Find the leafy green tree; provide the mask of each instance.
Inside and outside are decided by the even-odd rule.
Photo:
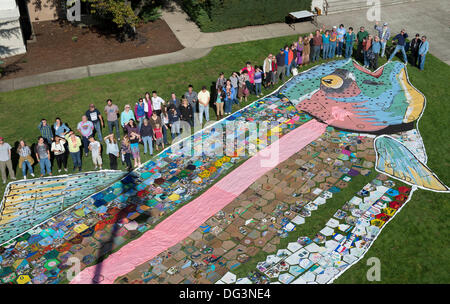
[[[96,14],[101,17],[112,21],[119,29],[129,26],[135,33],[137,24],[142,18],[145,21],[152,21],[160,17],[159,6],[163,0],[81,0],[84,2],[88,3],[92,14]]]
[[[133,10],[131,6],[132,1],[124,0],[81,0],[88,3],[92,14],[96,14],[103,18],[108,19],[115,23],[119,29],[125,26],[129,26],[135,30],[135,26],[138,24],[139,19]]]

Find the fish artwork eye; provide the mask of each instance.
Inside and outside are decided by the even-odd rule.
[[[327,76],[326,76],[321,79],[321,83],[325,86],[329,88],[337,89],[343,86],[344,81],[342,78],[342,77],[335,75],[329,75]]]

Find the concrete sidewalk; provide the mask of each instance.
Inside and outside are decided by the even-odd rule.
[[[296,34],[313,32],[316,28],[311,22],[300,22],[295,24],[295,28],[283,23],[279,23],[257,26],[251,26],[214,33],[203,33],[197,26],[178,5],[172,3],[172,7],[163,11],[162,16],[185,49],[171,53],[80,67],[0,81],[0,92],[3,92],[58,82],[75,79],[154,67],[169,64],[191,61],[207,55],[214,46],[286,36]],[[412,39],[416,33],[425,34],[429,39],[431,53],[448,64],[450,64],[450,34],[448,14],[450,10],[450,0],[429,0],[425,1],[409,0],[409,3],[381,7],[381,16],[382,22],[388,22],[391,29],[392,36],[398,33],[404,27]],[[356,32],[362,24],[371,33],[375,33],[373,28],[374,22],[367,21],[367,10],[358,10],[318,17],[319,25],[324,24],[329,28],[334,25],[344,24],[346,28],[352,25]]]

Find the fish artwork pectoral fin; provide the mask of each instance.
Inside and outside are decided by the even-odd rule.
[[[424,164],[407,148],[402,143],[388,135],[383,135],[375,138],[375,147],[377,154],[377,160],[376,167],[377,171],[384,173],[394,178],[396,178],[408,184],[416,186],[423,189],[439,192],[449,192],[450,188],[448,187]]]

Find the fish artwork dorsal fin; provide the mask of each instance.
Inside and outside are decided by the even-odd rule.
[[[401,70],[401,71],[397,76],[397,78],[404,91],[406,99],[409,105],[408,105],[403,121],[404,123],[408,123],[417,120],[421,115],[424,109],[425,105],[425,97],[420,91],[413,87],[409,81],[408,76],[406,72],[406,67]]]

